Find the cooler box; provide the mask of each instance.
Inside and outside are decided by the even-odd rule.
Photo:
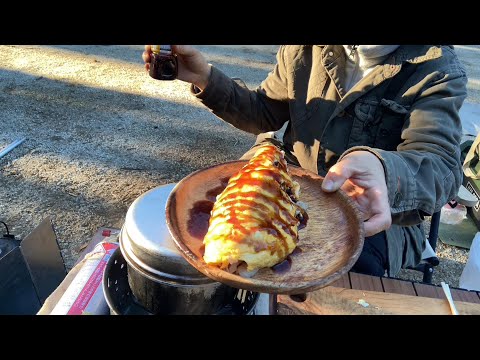
[[[467,212],[472,219],[475,223],[478,229],[480,230],[480,180],[475,180],[468,177],[464,176],[464,184],[465,188],[473,194],[479,201],[472,207],[467,207]]]

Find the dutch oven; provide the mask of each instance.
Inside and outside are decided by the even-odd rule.
[[[222,313],[236,301],[239,290],[206,277],[187,262],[175,246],[167,226],[165,216],[165,207],[169,195],[176,184],[168,184],[153,189],[142,195],[134,201],[127,211],[126,218],[119,237],[120,249],[127,265],[128,283],[132,293],[140,304],[152,314],[217,314]],[[248,297],[251,301],[246,312],[250,312],[254,306],[259,294],[250,292]]]

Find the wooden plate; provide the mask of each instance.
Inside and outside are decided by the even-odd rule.
[[[207,231],[210,214],[215,198],[225,187],[230,177],[239,171],[246,161],[233,161],[196,171],[180,181],[171,192],[166,205],[166,222],[175,244],[187,261],[199,271],[210,278],[233,287],[264,293],[295,294],[313,291],[328,285],[350,270],[358,258],[362,249],[364,240],[364,228],[359,212],[352,200],[342,191],[328,194],[322,191],[321,186],[323,178],[318,175],[298,167],[289,165],[290,172],[301,187],[300,200],[307,204],[309,219],[306,227],[299,231],[298,250],[289,258],[290,268],[285,271],[275,271],[271,268],[260,269],[252,278],[245,278],[206,264],[203,260],[203,238]]]

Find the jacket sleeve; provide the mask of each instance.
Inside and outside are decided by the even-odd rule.
[[[412,106],[407,124],[402,132],[402,143],[397,147],[397,151],[386,151],[381,149],[362,147],[351,148],[341,156],[356,150],[366,150],[372,152],[381,160],[384,167],[388,191],[388,197],[391,210],[393,224],[405,226],[417,224],[423,220],[425,215],[430,215],[440,210],[442,206],[455,197],[462,183],[463,177],[462,165],[460,158],[460,144],[462,133],[462,128],[459,111],[467,94],[466,88],[467,78],[463,71],[458,71],[454,74],[445,71],[439,73],[420,94]]]
[[[286,69],[284,59],[285,46],[281,46],[277,54],[277,62],[273,70],[256,90],[250,90],[241,82],[230,78],[213,66],[208,84],[204,90],[200,91],[192,85],[191,90],[194,95],[217,116],[235,127],[250,133],[257,134],[269,131],[275,131],[281,128],[284,123],[289,120],[289,111]]]

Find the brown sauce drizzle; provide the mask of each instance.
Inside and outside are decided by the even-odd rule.
[[[214,205],[213,201],[203,200],[195,203],[189,213],[189,219],[187,223],[187,228],[190,235],[195,238],[203,240],[208,230],[209,225],[210,213]]]
[[[297,246],[292,252],[289,256],[292,257],[303,252],[303,250],[299,247]]]
[[[281,262],[277,264],[270,268],[276,273],[279,274],[283,274],[289,271],[291,268],[294,256],[303,252],[303,250],[299,247],[297,246],[287,258]]]
[[[206,193],[206,199],[212,202],[214,202],[216,201],[216,197],[223,191],[225,187],[220,186],[210,190]]]
[[[221,185],[210,190],[206,192],[206,199],[210,201],[215,202],[218,195],[223,192],[227,185],[229,180],[229,177],[226,177],[221,179]]]
[[[239,242],[252,241],[249,245],[254,247],[255,251],[269,250],[280,258],[284,258],[290,247],[287,236],[298,242],[298,230],[304,228],[308,219],[306,212],[297,205],[294,197],[292,180],[288,172],[286,160],[282,158],[278,159],[276,147],[272,145],[272,151],[267,149],[251,160],[237,174],[230,178],[222,178],[221,185],[205,193],[207,200],[195,203],[189,214],[188,229],[190,235],[198,239],[204,238],[214,218],[224,218],[236,230],[231,234],[225,234],[230,240]],[[281,262],[271,268],[278,273],[283,273],[291,269],[292,256],[301,251],[297,246],[294,251]],[[254,241],[247,235],[262,231],[279,239],[273,246],[263,242]],[[246,186],[261,189],[261,191],[246,190]],[[297,208],[296,214],[292,215],[292,205]],[[264,161],[271,161],[270,165],[264,165]],[[249,214],[245,216],[245,210],[250,210]]]
[[[283,274],[290,270],[291,268],[292,261],[289,255],[286,259],[279,263],[273,266],[272,269],[275,273],[282,274]]]
[[[305,228],[308,222],[309,217],[307,212],[304,209],[300,208],[300,212],[296,217],[300,222],[298,226],[298,230],[301,230]]]

